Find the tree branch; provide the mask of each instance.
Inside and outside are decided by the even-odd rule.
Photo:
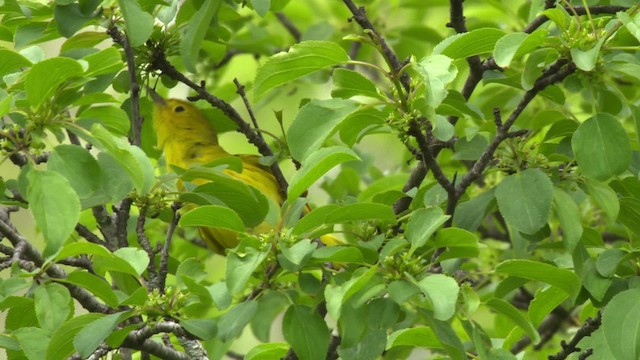
[[[297,43],[301,41],[302,36],[300,31],[283,12],[279,12],[274,13],[279,21],[292,36]]]

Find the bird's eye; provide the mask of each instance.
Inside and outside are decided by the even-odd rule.
[[[182,106],[177,106],[174,110],[174,112],[179,113],[184,111],[186,109]]]

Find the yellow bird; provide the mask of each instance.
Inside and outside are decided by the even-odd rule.
[[[229,169],[223,170],[226,174],[258,190],[274,203],[280,206],[284,200],[279,191],[279,186],[269,168],[258,163],[259,157],[254,155],[233,155],[228,153],[219,145],[216,131],[198,108],[188,102],[177,99],[165,99],[149,88],[149,92],[154,102],[153,117],[158,146],[164,151],[167,167],[175,166],[186,169],[193,164],[205,164],[218,159],[234,156],[241,159],[243,167],[241,174]],[[199,231],[204,241],[216,252],[223,255],[226,248],[233,248],[238,244],[237,235],[234,231],[219,228],[201,227]],[[254,234],[264,233],[277,227],[264,222],[251,230]],[[339,241],[332,236],[326,235],[321,238],[323,242],[329,245]]]

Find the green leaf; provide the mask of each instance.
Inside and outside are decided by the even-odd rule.
[[[596,262],[596,268],[599,274],[605,277],[610,277],[614,275],[616,271],[617,267],[622,259],[627,255],[627,252],[623,250],[613,248],[615,249],[607,249],[598,255]]]
[[[328,348],[330,333],[327,325],[317,312],[312,309],[302,305],[291,305],[284,315],[282,327],[284,337],[291,346],[297,356],[301,360],[325,360]]]
[[[299,220],[294,227],[292,231],[292,235],[300,235],[308,232],[322,225],[326,224],[325,220],[328,214],[329,214],[340,208],[340,206],[335,204],[329,204],[314,209]]]
[[[426,326],[418,326],[418,327],[402,329],[394,332],[388,337],[387,341],[386,350],[396,347],[406,346],[413,347],[423,347],[428,348],[441,349],[442,345],[432,329]]]
[[[607,292],[612,284],[612,279],[603,276],[599,274],[596,268],[596,263],[594,259],[589,258],[581,264],[580,275],[584,288],[588,291],[592,298],[599,302],[603,301]]]
[[[370,221],[377,220],[389,223],[395,223],[396,219],[395,214],[390,207],[382,204],[368,203],[356,203],[340,207],[329,213],[324,219],[324,223],[329,224],[333,224],[357,221]]]
[[[20,70],[22,68],[30,67],[33,64],[29,60],[19,53],[8,49],[0,49],[0,59],[3,59],[0,62],[0,77],[4,77],[2,76],[13,73]]]
[[[609,185],[602,183],[592,179],[586,179],[587,192],[593,201],[607,216],[609,220],[614,221],[617,219],[620,209],[620,205],[618,196]]]
[[[150,261],[148,254],[144,250],[137,248],[129,247],[121,248],[115,251],[113,254],[118,257],[126,261],[136,271],[136,275],[140,275],[146,270],[148,265]]]
[[[271,0],[250,0],[252,6],[257,13],[262,17],[266,15],[269,10],[271,6]]]
[[[202,226],[223,228],[239,232],[243,232],[245,230],[245,226],[242,220],[235,211],[227,207],[215,205],[209,205],[205,206],[200,206],[186,213],[180,218],[179,223],[180,226]]]
[[[357,107],[355,103],[349,100],[341,99],[331,99],[323,100],[313,99],[301,108],[287,131],[287,137],[290,152],[293,158],[304,162],[307,156],[318,150],[322,145],[334,132],[336,128],[345,118],[349,114],[354,111]]]
[[[360,268],[358,273],[355,273],[349,281],[339,285],[335,285],[331,284],[325,287],[325,295],[328,313],[335,319],[339,319],[341,314],[343,305],[355,294],[366,286],[367,286],[378,270],[377,265],[368,269],[364,268]]]
[[[507,222],[517,230],[526,234],[534,234],[544,226],[546,225],[552,202],[553,196],[553,184],[545,174],[540,170],[535,168],[531,168],[506,177],[498,184],[495,194],[500,212]]]
[[[580,219],[580,212],[577,205],[567,193],[559,189],[554,189],[554,208],[560,222],[562,230],[563,243],[568,252],[573,253],[575,247],[582,236],[582,231],[583,231]]]
[[[95,106],[87,109],[79,114],[77,122],[80,125],[89,129],[93,123],[99,122],[107,129],[115,134],[124,136],[128,134],[130,127],[130,121],[125,111],[117,107],[113,106]]]
[[[271,330],[274,321],[278,316],[282,314],[284,310],[290,303],[289,299],[284,295],[277,291],[272,291],[267,290],[257,299],[258,305],[257,314],[251,321],[251,328],[253,333],[257,339],[263,342],[269,342]],[[301,273],[300,275],[301,279],[306,273]]]
[[[124,66],[120,52],[114,47],[110,47],[95,53],[84,57],[83,60],[88,61],[89,67],[85,75],[89,77],[94,77],[106,74],[114,73],[122,69]]]
[[[535,295],[529,306],[528,314],[532,324],[535,327],[539,326],[541,322],[545,319],[545,317],[565,300],[567,299],[568,295],[558,287],[552,286],[537,290]]]
[[[426,97],[428,109],[424,114],[430,117],[435,114],[435,110],[442,102],[446,98],[448,93],[447,86],[456,78],[458,71],[451,58],[443,55],[435,54],[421,59],[414,67],[425,83],[426,89]]]
[[[54,259],[56,262],[67,257],[77,256],[81,254],[94,255],[105,257],[112,257],[112,253],[104,247],[100,245],[86,242],[74,242],[64,246]]]
[[[57,57],[42,61],[34,65],[27,74],[25,82],[25,89],[27,93],[27,98],[32,108],[37,109],[46,101],[51,98],[62,84],[75,78],[82,76],[84,70],[78,61],[69,58]]]
[[[333,74],[333,87],[331,93],[332,97],[343,98],[348,98],[356,96],[365,96],[385,100],[387,99],[378,92],[376,85],[370,80],[358,72],[341,68],[337,68]]]
[[[539,343],[541,339],[539,334],[537,330],[525,316],[514,306],[507,302],[501,299],[493,298],[488,300],[486,305],[495,311],[505,316],[512,321],[518,326],[525,331],[525,332],[533,342],[535,344]]]
[[[602,46],[607,38],[603,35],[593,46],[592,48],[586,50],[578,47],[572,47],[570,51],[572,60],[576,64],[577,68],[583,71],[589,72],[595,69],[597,63],[600,55],[600,50]]]
[[[100,3],[100,1],[83,1],[84,5],[74,3],[63,5],[59,4],[54,7],[54,16],[57,27],[61,35],[68,38],[75,34],[79,30],[91,19],[98,14],[93,12]]]
[[[47,333],[52,334],[63,324],[71,312],[71,297],[68,289],[60,284],[50,283],[36,288],[34,295],[36,315],[41,326]]]
[[[640,40],[640,16],[636,13],[633,19],[627,12],[620,11],[615,14],[618,18],[624,25],[627,29],[636,39]]]
[[[539,29],[530,34],[519,32],[509,33],[498,40],[495,45],[494,54],[494,58],[497,65],[501,67],[508,67],[513,59],[519,56],[527,53],[543,44],[548,33],[547,30]]]
[[[290,272],[296,272],[304,266],[311,257],[314,251],[317,247],[317,244],[308,239],[304,239],[297,242],[290,247],[283,243],[280,244],[280,248],[281,254],[277,254],[278,261],[284,269]]]
[[[358,248],[354,247],[340,246],[325,246],[327,247],[322,247],[315,250],[312,255],[312,259],[316,262],[324,263],[325,262],[334,262],[357,263],[364,263],[364,258],[362,252]]]
[[[442,248],[447,247],[446,251],[437,258],[440,261],[453,258],[466,257],[475,257],[479,254],[478,245],[479,239],[474,233],[460,228],[452,227],[444,228],[437,232],[435,240],[437,247]]]
[[[618,221],[623,224],[637,235],[640,235],[640,199],[633,197],[624,197],[620,199],[620,212],[618,216]]]
[[[244,356],[244,360],[265,360],[280,359],[284,358],[287,353],[289,349],[289,344],[280,342],[281,343],[272,343],[260,344],[254,347]]]
[[[333,146],[335,147],[322,148],[314,152],[307,156],[301,168],[294,175],[291,179],[288,191],[287,201],[292,202],[311,186],[314,183],[330,170],[339,164],[349,161],[360,160],[356,153],[350,149],[342,146]]]
[[[109,306],[114,308],[119,305],[118,297],[116,295],[114,291],[108,283],[102,279],[85,271],[74,271],[68,275],[65,279],[57,280],[59,281],[76,285],[81,287],[95,295]]]
[[[131,47],[137,47],[143,45],[149,38],[153,30],[154,17],[142,10],[138,1],[136,0],[117,0],[125,23],[126,34]]]
[[[232,295],[240,293],[244,288],[247,282],[253,273],[264,260],[267,256],[269,248],[260,251],[258,249],[260,245],[257,239],[253,238],[244,238],[235,250],[229,251],[227,255],[226,274],[226,284],[229,291]]]
[[[495,188],[492,188],[458,205],[454,214],[454,218],[453,222],[455,226],[471,231],[475,231],[482,223],[485,218],[487,213],[494,203],[494,198]]]
[[[13,333],[28,360],[40,360],[45,358],[50,340],[50,334],[41,328],[29,327],[23,327],[18,329]]]
[[[433,274],[435,275],[428,276],[421,280],[418,284],[424,294],[429,300],[433,309],[435,319],[443,321],[448,321],[454,314],[460,288],[454,278],[441,274]]]
[[[623,172],[628,168],[631,158],[631,147],[628,134],[618,119],[612,115],[605,113],[600,113],[591,117],[581,124],[573,135],[571,144],[579,167],[586,176],[600,181],[604,181]]]
[[[87,198],[99,188],[100,182],[95,180],[101,171],[98,163],[89,152],[89,151],[79,145],[62,144],[55,147],[48,159],[47,164],[47,169],[58,173],[65,177],[78,196],[82,199]]]
[[[121,312],[113,314],[106,315],[90,323],[82,328],[73,339],[73,343],[75,348],[83,358],[86,358],[94,352],[98,347],[111,333],[118,323],[124,319],[128,313]]]
[[[80,202],[77,195],[66,178],[56,172],[32,170],[27,175],[29,182],[29,188],[27,197],[31,211],[38,226],[42,232],[46,241],[45,256],[49,256],[55,254],[62,246],[64,242],[72,233],[80,217]]]
[[[618,294],[608,303],[604,310],[602,317],[602,328],[609,348],[617,360],[632,360],[637,359],[640,355],[640,302],[637,301],[640,297],[640,289],[635,288],[625,291]]]
[[[500,263],[496,268],[497,272],[526,279],[543,282],[557,287],[561,289],[570,296],[575,298],[581,289],[581,281],[575,273],[566,269],[561,269],[549,264],[527,260],[510,260]]]
[[[431,208],[429,209],[419,209],[412,214],[407,224],[405,236],[411,243],[411,248],[409,252],[411,255],[417,249],[425,245],[427,241],[436,230],[449,219],[450,216],[444,214],[441,208]]]
[[[92,322],[104,316],[102,314],[92,313],[83,314],[66,321],[58,330],[53,333],[47,349],[46,360],[55,360],[67,358],[75,352],[73,345],[73,340],[78,333],[87,325]]]
[[[293,45],[287,53],[280,53],[272,56],[258,69],[254,83],[254,95],[257,101],[268,91],[274,88],[319,70],[333,66],[343,64],[349,62],[349,57],[345,51],[336,43],[325,41],[306,41]]]
[[[218,325],[218,332],[217,337],[224,342],[227,342],[239,336],[244,328],[252,319],[256,314],[258,307],[257,301],[246,301],[237,305],[219,318]]]
[[[444,349],[449,355],[452,360],[462,360],[466,359],[464,347],[461,340],[448,322],[441,321],[433,318],[430,312],[424,309],[420,309],[427,323],[433,330],[442,344]]]
[[[207,32],[219,11],[222,0],[205,0],[190,20],[186,29],[182,35],[180,46],[180,53],[184,64],[188,71],[195,73],[196,71],[195,65],[197,64],[199,57],[199,53]]]
[[[185,330],[203,340],[206,341],[213,339],[216,335],[217,329],[217,325],[215,320],[211,319],[184,319],[180,321],[180,325],[182,325]]]
[[[433,53],[447,56],[453,59],[458,59],[491,52],[495,47],[496,42],[506,34],[503,31],[495,28],[482,28],[448,37],[437,45],[434,49]]]

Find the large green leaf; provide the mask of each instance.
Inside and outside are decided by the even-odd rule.
[[[284,337],[291,346],[297,356],[301,360],[325,360],[327,353],[330,333],[327,325],[320,315],[311,308],[301,305],[291,305],[284,315],[282,326]]]
[[[88,150],[78,145],[62,144],[55,147],[51,154],[47,163],[48,170],[54,171],[64,176],[81,199],[87,198],[97,190],[100,186],[100,168],[98,163]]]
[[[540,281],[558,287],[572,297],[576,297],[581,288],[581,282],[577,275],[572,271],[567,269],[561,269],[549,264],[527,260],[508,260],[496,266],[496,272],[507,274],[513,276],[531,280]]]
[[[640,303],[638,300],[640,297],[640,289],[635,288],[622,292],[615,296],[607,305],[602,315],[602,328],[609,348],[617,360],[634,360],[640,358]]]
[[[412,213],[407,225],[405,234],[406,238],[410,241],[411,245],[410,253],[413,253],[417,249],[425,245],[427,241],[436,230],[449,219],[450,216],[444,214],[441,208],[437,207],[438,208],[420,209]]]
[[[535,345],[540,341],[540,335],[536,329],[526,317],[516,307],[509,303],[501,299],[494,298],[487,301],[487,306],[498,312],[502,314],[508,318],[525,331]]]
[[[420,288],[429,300],[432,306],[435,320],[447,321],[454,315],[459,292],[459,287],[455,279],[452,278],[443,274],[434,274],[423,279],[418,283]]]
[[[180,218],[179,225],[182,226],[195,226],[218,227],[240,232],[245,231],[245,226],[242,220],[235,211],[227,207],[216,205],[207,205],[205,206],[200,206],[186,213]]]
[[[512,227],[521,232],[527,234],[534,234],[545,225],[550,211],[553,198],[553,184],[545,174],[538,169],[532,168],[509,176],[505,178],[498,184],[495,194],[500,212],[505,219]]]
[[[504,31],[494,28],[482,28],[448,37],[436,46],[433,52],[435,54],[441,54],[449,57],[453,59],[458,59],[491,52],[495,47],[497,41],[505,35]]]
[[[611,115],[606,113],[601,113],[593,116],[588,119],[579,126],[572,138],[572,147],[579,167],[586,176],[597,180],[604,181],[623,172],[628,168],[631,158],[631,147],[628,134],[618,119]]]
[[[325,41],[305,41],[292,46],[288,52],[277,54],[271,57],[258,69],[254,83],[254,94],[256,99],[260,99],[266,92],[276,87],[316,71],[333,66],[343,64],[349,61],[349,57],[345,51],[336,43]]]
[[[554,209],[559,219],[562,230],[563,241],[566,249],[571,253],[572,253],[581,237],[583,229],[581,224],[580,213],[577,205],[567,193],[559,189],[554,189]]]
[[[49,283],[38,287],[34,292],[35,308],[37,317],[41,327],[52,335],[63,323],[71,312],[71,297],[68,289],[60,284],[54,283]]]
[[[45,101],[51,98],[62,84],[75,78],[82,76],[84,70],[78,61],[68,58],[57,57],[42,61],[34,65],[27,74],[25,82],[25,89],[27,93],[27,99],[32,107],[36,109],[40,107]]]
[[[357,106],[354,102],[342,99],[331,99],[323,100],[313,99],[301,108],[287,131],[287,137],[290,152],[293,158],[303,162],[307,156],[317,150],[335,130],[338,125],[344,120],[346,116],[355,110]]]
[[[154,18],[140,7],[140,3],[136,0],[118,0],[125,24],[126,32],[127,37],[131,46],[136,47],[143,45],[150,36],[153,30]]]
[[[72,233],[80,217],[80,202],[78,196],[69,183],[69,181],[57,172],[32,170],[28,172],[27,177],[29,180],[29,188],[27,197],[31,211],[38,226],[44,235],[46,241],[45,256],[49,256],[55,254],[62,246],[64,242]]]

